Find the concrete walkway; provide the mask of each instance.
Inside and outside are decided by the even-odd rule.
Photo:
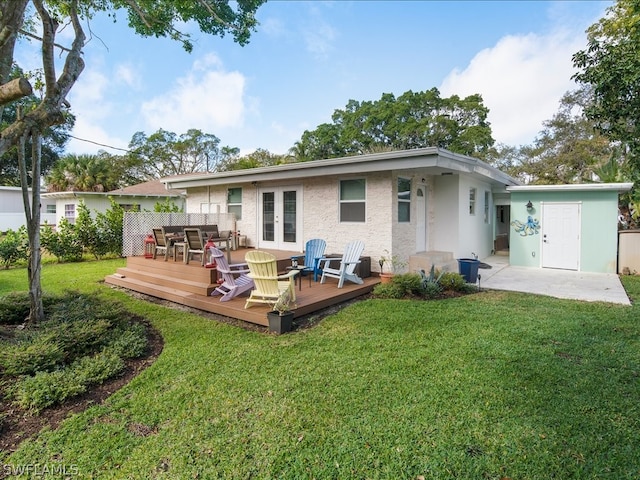
[[[491,256],[481,261],[493,268],[479,268],[478,273],[480,277],[480,287],[484,289],[503,290],[539,294],[560,298],[587,301],[599,301],[627,305],[632,305],[617,274],[581,272],[555,269],[509,266],[508,256]]]

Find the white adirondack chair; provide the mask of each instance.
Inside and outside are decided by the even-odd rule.
[[[338,278],[338,288],[342,288],[345,280],[358,284],[363,284],[363,280],[355,273],[356,266],[360,263],[359,259],[364,249],[364,243],[361,241],[352,241],[346,245],[344,253],[342,257],[330,258],[324,258],[320,261],[323,263],[322,274],[320,284],[325,283],[326,277]],[[331,262],[340,262],[339,268],[331,268]]]
[[[248,276],[249,270],[246,263],[234,264],[229,265],[222,251],[214,247],[209,248],[216,263],[216,270],[223,279],[223,283],[215,288],[211,295],[222,295],[221,302],[230,300],[240,294],[254,288],[254,281]]]

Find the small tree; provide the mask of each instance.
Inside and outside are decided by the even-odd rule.
[[[26,260],[28,257],[28,241],[26,229],[23,225],[16,231],[10,229],[4,234],[0,240],[0,259],[1,259],[5,269],[9,269],[10,266],[19,260]]]
[[[82,260],[83,247],[81,242],[78,237],[76,230],[73,225],[63,218],[59,223],[56,230],[47,225],[41,232],[41,244],[48,252],[56,257],[58,262],[77,261]]]

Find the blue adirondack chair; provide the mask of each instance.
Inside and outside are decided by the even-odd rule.
[[[298,264],[304,265],[305,268],[298,268],[304,276],[308,273],[313,273],[314,277],[314,281],[318,281],[318,276],[323,273],[320,267],[320,259],[323,258],[326,246],[325,240],[321,239],[312,239],[306,242],[304,255],[301,255],[292,257],[292,261],[296,260]]]

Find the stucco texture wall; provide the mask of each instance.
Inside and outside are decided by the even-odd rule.
[[[510,229],[510,263],[517,266],[542,267],[541,249],[542,243],[542,229],[541,216],[543,203],[580,203],[579,271],[591,272],[615,273],[617,260],[617,237],[618,193],[614,191],[584,191],[558,191],[548,192],[511,192],[511,222],[517,220],[524,223],[529,215],[540,222],[541,230],[537,234],[521,236],[512,225]],[[530,200],[534,208],[528,213],[526,205]]]

